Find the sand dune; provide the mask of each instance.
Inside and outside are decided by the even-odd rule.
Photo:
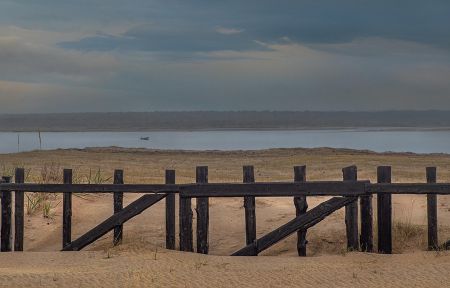
[[[134,247],[123,247],[105,252],[30,252],[0,255],[0,287],[212,287],[447,287],[449,279],[450,253],[424,252],[401,255],[384,255],[357,253],[350,253],[338,256],[325,256],[304,258],[294,257],[249,257],[209,256],[163,250],[156,251],[144,246]]]

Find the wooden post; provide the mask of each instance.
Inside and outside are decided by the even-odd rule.
[[[256,239],[256,221],[255,200],[255,196],[245,196],[244,199],[245,216],[246,234],[246,245],[253,243]],[[243,183],[255,183],[254,170],[254,166],[243,166]]]
[[[428,250],[435,250],[439,249],[438,238],[437,214],[437,194],[427,194],[427,208],[428,230]],[[436,183],[437,175],[436,171],[436,167],[426,167],[426,173],[427,183]]]
[[[307,230],[299,230],[297,233],[297,250],[299,256],[306,256],[306,246],[308,242],[306,239]],[[308,206],[306,196],[298,196],[294,198],[294,202],[296,209],[296,216],[298,216],[307,213]],[[294,166],[294,182],[306,182],[306,166]]]
[[[359,251],[359,247],[358,218],[358,204],[357,199],[355,201],[345,206],[345,222],[346,226],[347,246],[347,250],[352,251]],[[343,181],[357,181],[357,166],[350,166],[342,169],[343,175]]]
[[[196,202],[197,204],[196,208],[197,216],[197,253],[208,254],[208,250],[209,246],[208,241],[209,219],[209,199],[206,197],[199,197]],[[196,182],[200,184],[201,183],[208,183],[208,166],[198,166],[196,169]]]
[[[387,193],[377,193],[377,210],[378,236],[378,253],[391,254],[392,252],[392,195]],[[377,170],[378,183],[391,183],[391,166],[380,166]]]
[[[191,205],[191,197],[184,197],[180,196],[179,199],[179,247],[180,251],[193,252],[193,234],[192,225],[193,215]]]
[[[14,211],[15,217],[15,226],[14,247],[14,251],[24,251],[24,191],[15,191],[15,207]],[[25,183],[25,168],[16,168],[15,173],[15,183]]]
[[[174,250],[175,248],[175,194],[171,193],[166,196],[165,202],[166,210],[166,248],[169,249]],[[175,184],[175,170],[166,170],[165,175],[165,184]]]
[[[360,245],[361,251],[366,252],[373,252],[373,212],[372,201],[373,197],[371,193],[360,197],[360,214],[361,224]]]
[[[115,192],[114,195],[114,214],[119,213],[123,208],[123,192]],[[121,243],[122,243],[123,229],[123,225],[119,225],[114,228],[114,232],[113,245],[115,246]],[[115,170],[114,173],[114,184],[124,184],[123,175],[123,170]]]
[[[72,193],[68,192],[64,192],[63,195],[63,231],[62,248],[63,248],[71,243],[71,233],[72,227],[71,229],[72,219]],[[63,172],[63,180],[64,184],[72,184],[72,169],[64,169]]]
[[[11,240],[12,240],[11,226],[12,208],[11,202],[12,198],[12,194],[11,191],[1,191],[2,198],[1,199],[1,217],[2,215],[1,224],[1,252],[8,252],[12,250]],[[2,177],[2,183],[11,183],[11,177]]]

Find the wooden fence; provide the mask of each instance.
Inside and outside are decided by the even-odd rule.
[[[450,183],[436,183],[436,167],[426,167],[426,183],[391,183],[391,166],[381,166],[377,168],[377,183],[358,179],[356,165],[342,169],[344,181],[306,181],[306,166],[294,166],[294,178],[292,182],[271,182],[267,183],[255,182],[253,166],[243,166],[243,183],[208,183],[208,167],[200,166],[196,168],[196,183],[188,184],[175,184],[175,170],[166,170],[165,184],[124,184],[122,169],[114,171],[114,184],[72,184],[72,170],[64,169],[63,174],[64,184],[44,184],[24,183],[24,168],[16,168],[13,184],[10,177],[2,177],[0,182],[1,200],[1,251],[24,251],[24,192],[63,193],[62,232],[62,251],[79,251],[109,232],[113,231],[113,245],[121,244],[123,232],[123,224],[165,198],[166,220],[166,249],[176,249],[175,222],[175,195],[179,194],[179,250],[194,252],[192,197],[196,199],[196,252],[205,254],[209,253],[209,197],[242,197],[245,210],[245,229],[246,241],[240,249],[231,255],[256,255],[293,233],[297,233],[297,248],[299,256],[306,256],[307,230],[338,209],[345,207],[345,219],[347,243],[348,250],[371,252],[374,250],[372,196],[376,194],[378,243],[377,248],[378,253],[392,253],[392,194],[416,194],[427,195],[428,233],[428,246],[430,250],[450,246],[450,241],[439,246],[437,228],[437,194],[450,195]],[[113,193],[113,214],[95,227],[76,239],[72,241],[72,193]],[[296,216],[292,220],[257,239],[255,197],[292,197],[296,210]],[[330,196],[332,197],[312,209],[308,210],[307,198],[314,196]],[[123,208],[123,193],[141,193],[145,194],[127,206]],[[12,225],[12,217],[14,217],[14,232]],[[14,194],[14,210],[12,205]]]

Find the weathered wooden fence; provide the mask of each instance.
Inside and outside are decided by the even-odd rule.
[[[179,250],[194,252],[193,221],[192,199],[196,198],[196,252],[205,254],[209,253],[209,197],[242,197],[245,210],[245,230],[246,240],[243,247],[231,255],[256,255],[293,233],[297,233],[297,250],[299,256],[306,256],[307,230],[340,208],[345,207],[345,219],[347,243],[347,250],[373,252],[373,194],[377,194],[377,231],[378,239],[377,252],[382,253],[392,253],[392,194],[424,194],[427,198],[428,232],[428,248],[432,250],[450,246],[450,241],[439,246],[437,228],[437,194],[450,195],[450,183],[437,183],[436,167],[426,167],[426,183],[407,183],[395,184],[391,183],[391,166],[380,166],[377,170],[377,183],[358,179],[356,165],[342,169],[344,181],[306,181],[306,166],[294,166],[294,178],[292,182],[275,182],[263,183],[255,182],[254,170],[253,166],[243,166],[243,183],[208,183],[208,166],[199,166],[196,170],[196,184],[175,184],[175,170],[166,170],[165,184],[124,184],[122,169],[114,171],[114,184],[72,184],[72,169],[63,169],[63,184],[44,184],[24,183],[24,168],[17,168],[14,179],[15,183],[11,183],[11,177],[4,177],[0,180],[1,202],[1,236],[0,247],[2,252],[11,251],[24,251],[24,192],[63,193],[62,232],[62,251],[79,251],[109,232],[113,231],[113,245],[122,243],[123,224],[165,198],[166,249],[176,249],[176,222],[175,195],[179,194]],[[76,239],[72,241],[72,193],[113,193],[113,214],[95,227]],[[257,239],[255,197],[292,197],[296,212],[295,218]],[[330,196],[331,198],[308,211],[307,197]],[[145,194],[127,206],[123,208],[123,197],[125,193],[141,193]],[[12,217],[14,217],[14,232],[12,228]],[[12,205],[14,194],[14,210]]]

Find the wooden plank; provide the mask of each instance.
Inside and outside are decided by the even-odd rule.
[[[166,212],[166,218],[165,222],[166,224],[166,249],[175,250],[175,219],[176,215],[175,210],[175,194],[168,194],[165,200]],[[166,170],[165,175],[165,184],[175,184],[175,170]]]
[[[348,251],[359,251],[359,243],[358,220],[358,204],[357,197],[355,201],[345,206],[345,222],[346,226],[347,246]],[[343,180],[351,182],[357,181],[357,166],[350,166],[342,169],[343,175]]]
[[[257,183],[228,183],[224,184],[220,183],[191,185],[180,187],[180,195],[184,197],[238,197],[253,196],[257,197],[308,196],[357,196],[365,194],[365,185],[367,181],[348,182],[336,181],[312,181],[303,183],[283,182]]]
[[[114,204],[113,203],[114,210],[114,214],[119,213],[123,208],[123,192],[114,192],[113,198]],[[119,225],[114,228],[113,244],[114,246],[118,245],[122,243],[123,235],[123,225]],[[123,171],[124,170],[115,170],[114,173],[114,184],[124,184]]]
[[[437,195],[433,194],[427,194],[427,205],[428,239],[428,250],[435,250],[439,249],[438,236],[437,212]],[[426,173],[427,183],[436,183],[437,178],[436,167],[426,167]]]
[[[160,195],[145,195],[136,200],[127,206],[118,213],[114,214],[104,221],[77,239],[73,241],[68,245],[61,250],[63,251],[78,251],[82,249],[95,241],[107,233],[112,230],[117,226],[121,225],[141,213],[145,210],[166,197],[165,193]]]
[[[427,194],[446,195],[450,195],[450,184],[446,183],[428,183],[430,184],[422,183],[397,183],[393,184],[389,183],[376,183],[371,184],[366,184],[366,192],[369,194],[415,194],[419,194],[423,195]]]
[[[14,216],[15,218],[14,224],[15,228],[14,243],[14,251],[24,251],[24,190],[16,190],[14,194],[15,198]],[[16,168],[15,173],[15,183],[25,183],[25,168]]]
[[[198,184],[183,184],[179,185],[163,184],[124,184],[120,185],[114,184],[22,184],[0,184],[0,190],[22,190],[32,192],[63,193],[63,192],[78,193],[109,193],[113,192],[134,193],[178,193],[178,190],[185,197],[242,197],[246,196],[265,197],[292,196],[338,196],[342,195],[351,196],[357,196],[365,193],[366,185],[369,181],[359,181],[355,183],[344,183],[340,181],[312,181],[304,183],[278,182],[254,183],[220,183]],[[450,192],[450,184],[448,187]]]
[[[366,252],[373,252],[373,206],[372,202],[373,196],[372,194],[368,194],[360,196],[360,214],[361,224],[360,245],[361,251]]]
[[[192,223],[193,215],[191,205],[191,198],[187,197],[182,197],[180,194],[179,201],[179,224],[180,228],[179,235],[179,247],[181,251],[193,252],[193,236]]]
[[[124,184],[120,185],[114,184],[33,184],[29,183],[23,184],[17,184],[14,183],[10,184],[0,184],[0,190],[6,190],[11,191],[20,190],[30,192],[62,193],[68,192],[69,193],[110,193],[114,192],[133,193],[160,193],[164,194],[171,193],[178,193],[181,185],[153,184]]]
[[[11,225],[12,221],[12,191],[1,191],[1,217],[2,215],[1,224],[1,232],[0,243],[1,247],[0,252],[8,252],[12,250],[12,235],[11,231],[12,227]],[[2,183],[8,183],[11,181],[11,177],[2,177]]]
[[[308,242],[306,239],[307,230],[304,229],[297,231],[297,247],[298,255],[304,257],[306,256],[306,246]],[[294,204],[296,208],[296,216],[299,216],[305,214],[308,208],[306,196],[298,196],[294,198]],[[294,182],[306,182],[306,166],[294,166]]]
[[[125,184],[121,185],[107,184],[33,184],[29,183],[23,184],[10,183],[0,184],[0,191],[13,191],[18,190],[32,192],[63,193],[65,192],[74,193],[109,193],[113,192],[134,193],[182,193],[186,197],[236,197],[253,196],[257,197],[308,196],[358,196],[370,194],[381,194],[385,193],[394,194],[427,194],[450,195],[450,183],[429,184],[421,183],[399,183],[395,184],[385,183],[369,183],[369,181],[359,181],[356,183],[344,183],[337,181],[309,181],[311,182],[299,183],[267,182],[265,183],[212,183],[200,185],[198,184],[180,184],[176,185],[160,184]]]
[[[196,201],[197,205],[196,207],[197,215],[197,223],[196,227],[197,231],[197,253],[208,254],[209,246],[208,240],[209,220],[209,199],[206,197],[198,197]],[[208,183],[208,166],[197,166],[196,169],[196,182],[200,184]]]
[[[392,198],[391,194],[379,193],[377,196],[377,206],[378,240],[378,253],[391,254],[392,252]],[[377,168],[377,173],[378,183],[391,183],[391,166],[381,166]]]
[[[71,243],[72,219],[72,193],[66,193],[63,193],[63,231],[62,248],[64,248],[65,247]],[[65,184],[70,184],[72,183],[73,175],[72,169],[64,169],[63,172],[63,180]]]
[[[300,183],[268,182],[264,183],[212,183],[200,185],[196,184],[180,184],[176,185],[164,184],[125,184],[121,185],[105,184],[34,184],[28,183],[24,184],[8,183],[0,184],[0,191],[13,191],[18,190],[32,192],[63,193],[65,192],[74,193],[110,193],[114,192],[135,193],[181,193],[186,197],[236,197],[253,196],[257,197],[310,196],[358,196],[370,194],[427,194],[450,195],[450,183],[444,183],[429,184],[421,183],[398,183],[394,184],[386,183],[374,183],[372,184],[367,181],[359,181],[356,183],[347,184],[335,181],[310,181],[312,182]]]
[[[320,204],[314,208],[308,211],[304,214],[298,216],[292,220],[255,241],[251,244],[232,254],[232,256],[254,256],[275,244],[298,230],[305,230],[313,226],[335,211],[356,200],[350,197],[334,197]]]
[[[255,206],[256,202],[254,196],[245,196],[244,199],[245,218],[246,236],[246,245],[253,243],[256,239],[256,213]],[[243,183],[255,183],[254,170],[254,166],[243,166]]]

